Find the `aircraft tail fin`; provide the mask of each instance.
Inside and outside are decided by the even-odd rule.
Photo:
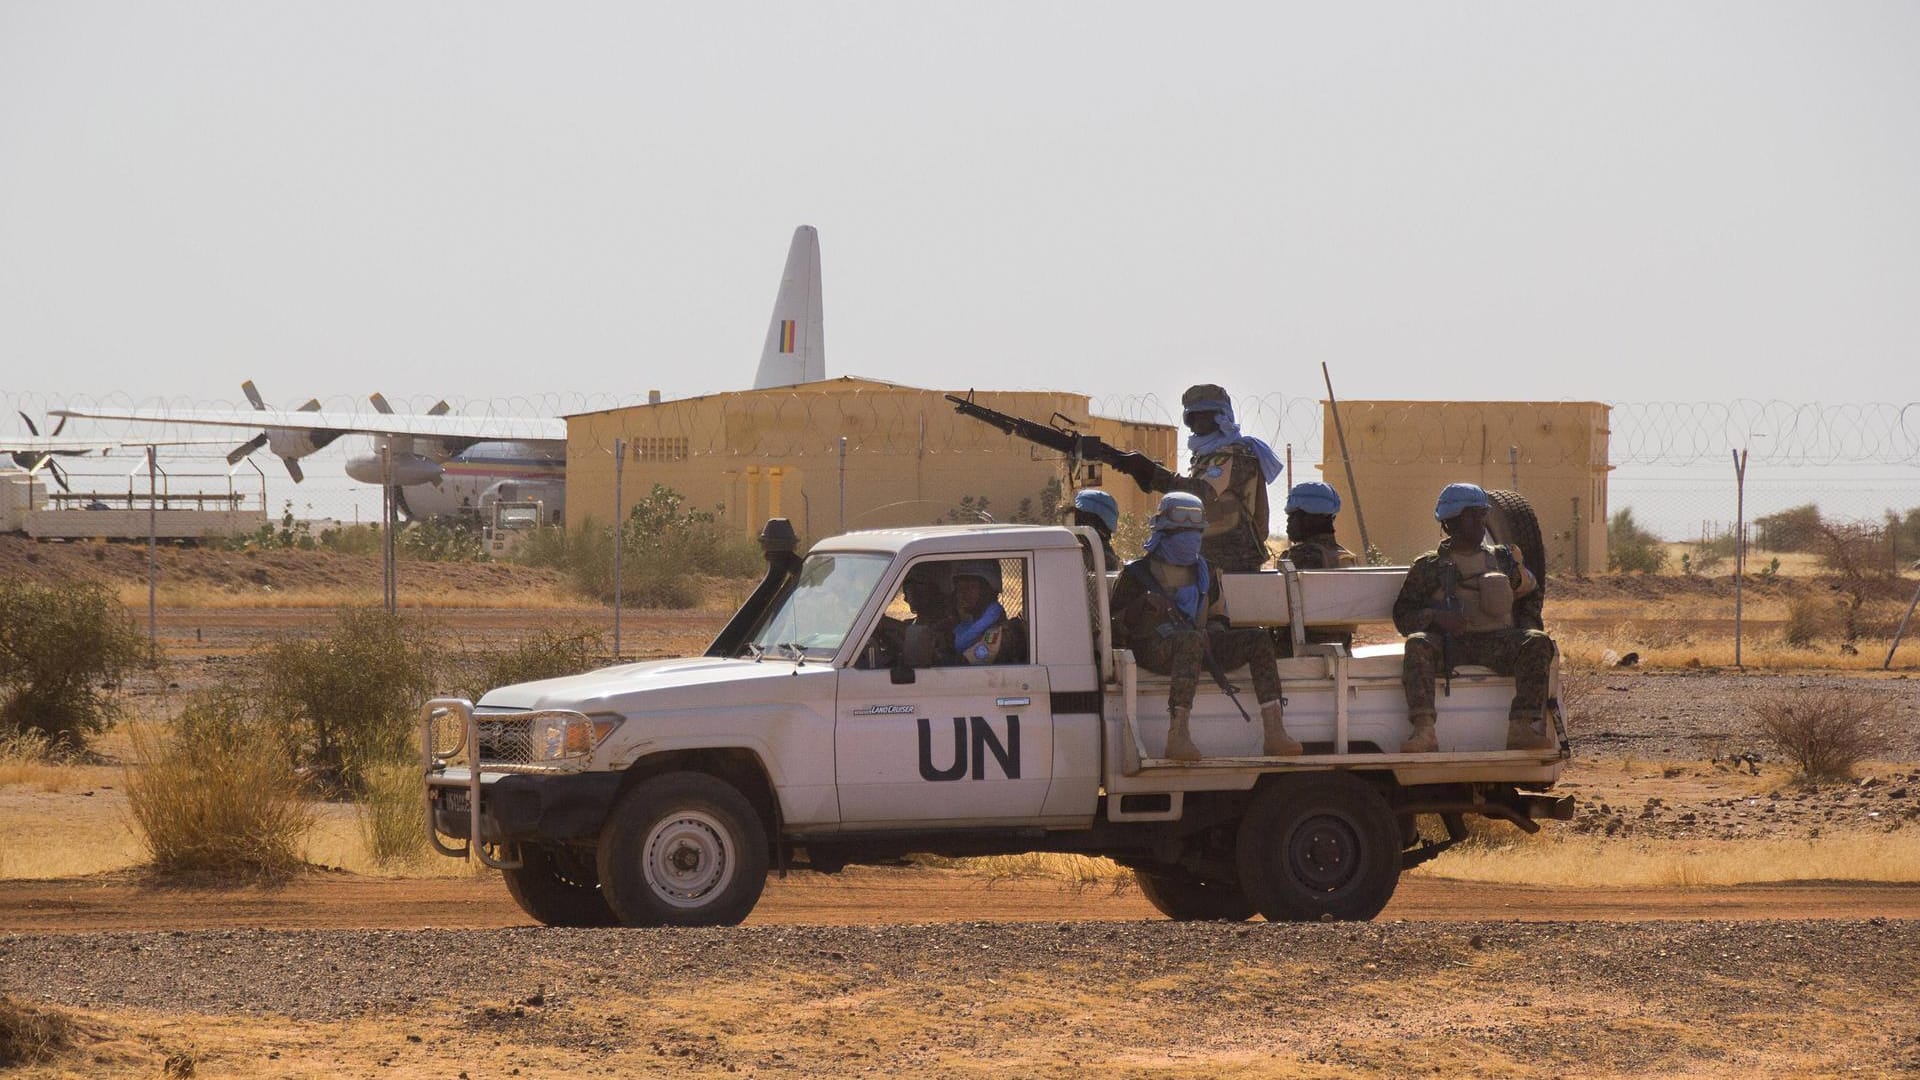
[[[825,379],[824,346],[820,257],[816,228],[804,225],[795,229],[754,384],[755,389],[782,386]]]

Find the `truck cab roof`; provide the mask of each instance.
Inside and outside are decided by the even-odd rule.
[[[980,523],[869,530],[845,534],[820,541],[809,550],[815,553],[846,552],[878,552],[890,554],[959,554],[1012,546],[1036,550],[1075,548],[1080,543],[1072,529],[1062,526]]]

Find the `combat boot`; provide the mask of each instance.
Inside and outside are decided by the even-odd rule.
[[[1264,730],[1263,755],[1269,757],[1288,757],[1300,755],[1303,750],[1302,744],[1287,733],[1283,721],[1283,707],[1280,701],[1261,703],[1261,710]]]
[[[1545,726],[1544,720],[1515,717],[1510,717],[1507,731],[1506,750],[1541,750],[1552,749],[1557,746],[1557,741],[1550,733],[1536,728],[1536,724]]]
[[[1435,728],[1436,718],[1431,714],[1411,716],[1413,728],[1411,736],[1400,747],[1400,753],[1426,753],[1438,751],[1437,736]]]
[[[1167,759],[1182,761],[1200,761],[1201,755],[1190,736],[1190,707],[1172,707],[1170,711],[1170,720],[1164,755]]]

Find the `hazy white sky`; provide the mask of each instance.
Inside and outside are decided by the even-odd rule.
[[[0,0],[0,391],[232,399],[249,376],[277,403],[328,395],[692,394],[749,386],[792,227],[818,225],[824,254],[828,371],[916,383],[1172,397],[1201,376],[1243,393],[1317,394],[1319,361],[1330,362],[1343,397],[1914,401],[1920,380],[1920,6],[1912,3],[904,4],[104,3]]]

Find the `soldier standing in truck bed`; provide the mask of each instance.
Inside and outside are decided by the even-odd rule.
[[[1403,681],[1413,733],[1401,749],[1404,754],[1437,750],[1435,684],[1460,665],[1482,665],[1515,679],[1515,694],[1509,710],[1507,749],[1549,749],[1556,743],[1545,727],[1544,710],[1555,646],[1546,633],[1516,626],[1513,601],[1538,587],[1519,550],[1488,542],[1485,525],[1492,504],[1480,486],[1455,482],[1442,490],[1434,513],[1446,536],[1437,550],[1419,557],[1410,568],[1391,612],[1397,629],[1407,635],[1403,663]]]
[[[1190,473],[1186,478],[1156,465],[1150,473],[1133,476],[1145,491],[1192,493],[1201,499],[1207,516],[1202,548],[1208,560],[1221,571],[1257,571],[1270,558],[1266,545],[1270,522],[1267,486],[1279,478],[1284,466],[1270,446],[1261,439],[1240,433],[1228,393],[1216,384],[1201,384],[1190,387],[1182,396],[1183,419],[1190,432],[1188,447],[1192,456]]]
[[[1338,543],[1334,531],[1334,520],[1342,505],[1338,492],[1328,484],[1316,481],[1298,483],[1290,489],[1285,506],[1288,546],[1282,554],[1297,569],[1336,569],[1358,565],[1357,557]]]

